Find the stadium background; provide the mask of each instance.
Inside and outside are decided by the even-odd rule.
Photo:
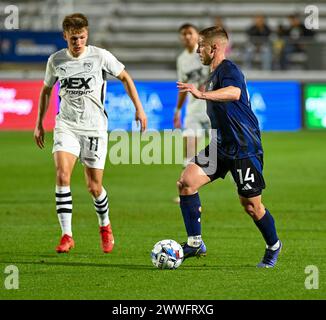
[[[90,43],[106,48],[118,57],[136,80],[140,81],[137,86],[150,121],[149,126],[154,129],[172,128],[172,116],[176,97],[175,82],[176,77],[175,66],[176,55],[181,52],[177,30],[182,23],[190,21],[202,28],[213,25],[219,16],[231,37],[232,47],[229,58],[243,66],[245,56],[244,51],[248,38],[245,31],[252,23],[253,17],[258,14],[264,14],[271,29],[276,30],[278,24],[288,25],[287,17],[291,14],[299,14],[303,23],[310,13],[304,11],[309,4],[304,1],[269,1],[269,3],[236,1],[225,3],[221,1],[203,1],[183,0],[176,3],[172,1],[152,1],[140,0],[110,1],[96,0],[91,2],[83,0],[79,1],[34,1],[14,2],[19,10],[19,30],[5,30],[5,10],[11,3],[2,2],[1,7],[1,96],[0,129],[32,129],[37,105],[37,91],[42,83],[34,81],[43,79],[46,60],[51,53],[65,46],[61,33],[61,20],[67,12],[86,12],[90,21]],[[249,86],[253,109],[258,116],[263,130],[298,130],[304,127],[326,127],[325,99],[326,39],[326,3],[318,1],[318,28],[314,41],[306,45],[307,49],[305,53],[295,53],[290,56],[289,71],[259,71],[259,56],[255,56],[253,69],[245,71]],[[111,113],[110,130],[118,128],[130,129],[130,118],[126,116],[132,110],[132,106],[122,87],[116,84],[108,85],[108,97],[106,107]],[[53,117],[58,107],[58,101],[54,100],[51,115]],[[15,96],[10,95],[9,89],[15,89]],[[124,103],[110,103],[117,98]],[[50,118],[49,129],[54,125]],[[19,81],[28,81],[25,85]]]
[[[304,268],[310,264],[318,266],[320,271],[325,269],[325,202],[323,198],[325,187],[326,89],[326,1],[315,1],[319,11],[319,25],[314,42],[308,44],[306,53],[291,55],[289,70],[260,71],[259,57],[255,56],[253,69],[244,68],[253,107],[264,133],[268,188],[266,199],[274,210],[285,243],[284,258],[280,262],[280,270],[264,275],[247,266],[261,254],[262,249],[247,217],[239,218],[239,209],[232,184],[209,186],[202,194],[205,201],[208,221],[204,228],[213,259],[182,266],[176,275],[152,273],[148,252],[155,242],[166,237],[184,239],[184,229],[176,206],[172,203],[164,204],[175,196],[175,182],[181,170],[180,166],[115,166],[108,169],[106,181],[112,190],[112,212],[118,234],[116,255],[112,255],[110,272],[120,279],[118,285],[113,277],[103,272],[108,263],[100,253],[90,255],[91,249],[98,240],[95,233],[95,217],[89,214],[92,209],[86,194],[81,172],[75,172],[74,184],[77,214],[75,228],[83,245],[67,258],[57,257],[51,250],[57,239],[57,224],[52,196],[53,176],[49,137],[47,152],[40,155],[33,144],[31,131],[35,124],[39,91],[41,87],[48,55],[66,45],[61,36],[61,20],[67,13],[82,12],[88,16],[90,25],[89,43],[108,49],[122,61],[134,79],[149,119],[149,127],[160,130],[172,128],[173,111],[177,95],[175,62],[177,54],[181,51],[177,30],[182,23],[191,22],[202,28],[214,25],[217,16],[221,18],[231,37],[232,49],[229,58],[244,66],[243,50],[248,40],[245,31],[256,14],[264,14],[273,29],[281,22],[286,24],[288,15],[298,13],[304,21],[307,1],[252,1],[142,0],[26,1],[0,2],[0,94],[1,194],[1,267],[11,264],[17,265],[21,271],[22,282],[18,293],[0,288],[0,298],[43,298],[174,299],[316,299],[325,299],[325,285],[320,285],[319,290],[306,290]],[[112,79],[107,86],[106,107],[110,115],[109,129],[131,129],[132,105],[120,84]],[[14,4],[19,10],[19,30],[9,30],[5,28],[6,8]],[[193,288],[172,288],[164,282],[187,281],[187,275],[194,275],[206,283],[208,278],[214,280],[209,284],[192,283]],[[51,132],[59,104],[56,95],[52,95],[51,106],[44,126]],[[248,256],[243,255],[242,238],[254,249]],[[231,254],[232,250],[240,250],[236,255],[247,262],[241,263]],[[228,244],[213,248],[218,239]],[[140,245],[136,245],[128,236],[131,232]],[[71,291],[66,289],[65,280],[71,284]],[[32,246],[26,250],[22,243]],[[300,254],[294,251],[300,245]],[[219,196],[216,204],[216,189]],[[133,227],[127,226],[133,220]],[[266,283],[271,290],[265,290]],[[182,267],[186,274],[181,274]]]

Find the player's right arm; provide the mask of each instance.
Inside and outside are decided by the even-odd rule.
[[[44,148],[44,131],[43,122],[44,118],[49,106],[52,89],[55,83],[58,79],[53,66],[53,56],[50,56],[47,63],[45,75],[44,84],[41,90],[39,100],[38,111],[38,115],[34,132],[34,137],[35,141],[39,148]]]
[[[44,131],[43,122],[46,112],[47,111],[49,106],[52,89],[52,87],[49,87],[45,85],[43,85],[43,86],[40,93],[38,111],[38,115],[35,128],[34,131],[34,138],[36,143],[39,148],[44,148]]]

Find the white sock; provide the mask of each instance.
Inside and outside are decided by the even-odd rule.
[[[109,224],[110,224],[109,216],[109,212],[108,199],[106,191],[102,186],[102,192],[101,194],[98,198],[94,198],[93,196],[94,204],[94,205],[98,219],[99,226],[106,226]]]
[[[71,224],[72,218],[72,198],[70,188],[70,186],[56,186],[55,193],[56,191],[56,208],[59,222],[61,227],[62,233],[62,235],[66,234],[70,236],[72,236],[72,228]]]
[[[280,244],[279,239],[274,245],[270,246],[266,245],[266,247],[270,250],[274,251],[278,249],[279,249]]]
[[[187,242],[188,245],[192,247],[198,247],[200,246],[202,242],[202,238],[201,235],[196,235],[198,236],[189,236]]]

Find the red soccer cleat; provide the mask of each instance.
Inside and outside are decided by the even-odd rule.
[[[57,253],[66,253],[70,251],[70,249],[74,248],[75,244],[73,238],[70,236],[66,234],[64,234],[61,239],[60,242],[60,243],[56,248]]]
[[[114,239],[110,223],[109,225],[102,227],[100,227],[100,231],[102,244],[102,248],[104,253],[109,253],[113,250],[114,244]]]

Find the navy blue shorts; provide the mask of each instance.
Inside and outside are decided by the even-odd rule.
[[[215,155],[209,157],[208,146],[190,161],[201,167],[207,176],[213,181],[219,178],[225,178],[226,174],[230,171],[236,184],[237,184],[238,194],[246,198],[249,198],[261,195],[262,191],[265,187],[265,182],[263,176],[263,155],[258,155],[242,159],[222,159]]]

